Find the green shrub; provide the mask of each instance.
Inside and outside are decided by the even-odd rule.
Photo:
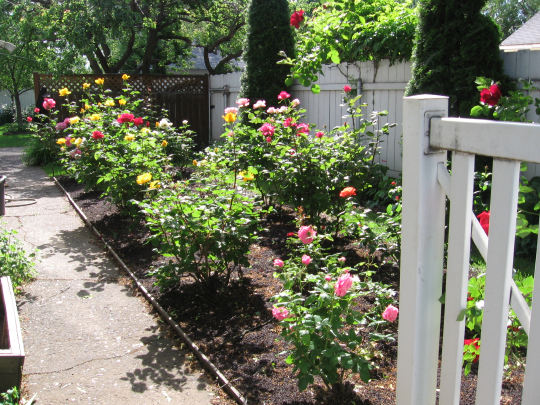
[[[16,288],[26,281],[27,281],[33,278],[35,274],[35,261],[34,263],[35,253],[27,253],[19,240],[15,236],[17,232],[12,230],[0,229],[0,276],[10,276],[14,288]]]
[[[246,64],[245,72],[242,78],[241,94],[254,102],[259,99],[266,100],[269,105],[277,105],[276,95],[285,88],[285,81],[290,67],[276,64],[281,58],[278,53],[283,52],[294,56],[294,43],[289,23],[289,9],[287,0],[252,0],[249,11],[247,41],[244,56]]]
[[[450,97],[450,115],[468,116],[471,108],[479,99],[473,82],[477,76],[488,76],[500,81],[506,81],[499,52],[500,35],[496,24],[488,17],[480,14],[486,0],[460,1],[425,0],[420,3],[419,23],[417,28],[413,58],[412,76],[406,91],[406,95],[421,94],[442,94]]]

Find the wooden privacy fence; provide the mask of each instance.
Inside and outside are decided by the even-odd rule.
[[[439,300],[442,293],[446,196],[450,201],[444,323],[441,359],[439,405],[459,404],[465,321],[461,315],[466,308],[471,236],[487,263],[484,307],[476,400],[477,405],[498,405],[500,401],[509,306],[514,310],[528,336],[527,363],[523,388],[522,405],[540,404],[540,292],[540,277],[536,277],[531,310],[512,279],[513,258],[520,165],[521,161],[540,163],[540,125],[467,119],[447,118],[448,102],[447,97],[422,95],[404,98],[402,255],[401,259],[397,399],[398,405],[427,405],[436,403],[441,307]],[[474,163],[475,153],[494,157],[489,238],[485,234],[472,212]],[[452,151],[452,175],[446,168],[448,150]],[[538,248],[535,271],[540,265]]]
[[[140,92],[142,97],[150,96],[154,103],[167,109],[170,119],[176,127],[186,120],[190,123],[190,128],[197,133],[197,145],[202,146],[208,145],[209,137],[208,75],[130,75],[129,82],[132,88]],[[121,94],[124,83],[120,74],[86,75],[71,75],[55,76],[48,74],[42,74],[34,73],[34,92],[37,101],[41,87],[45,87],[49,95],[58,101],[58,91],[63,88],[68,88],[75,98],[83,95],[82,86],[85,81],[95,87],[94,81],[98,78],[105,78],[104,87],[111,90],[111,95],[115,96]]]

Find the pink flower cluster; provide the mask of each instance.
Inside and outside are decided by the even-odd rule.
[[[353,282],[353,279],[351,275],[347,272],[346,273],[339,277],[334,287],[334,292],[336,296],[343,297],[348,291],[352,286]]]
[[[300,240],[301,240],[303,244],[309,244],[313,242],[314,238],[317,234],[315,230],[310,226],[301,226],[298,232],[298,236]]]
[[[100,131],[96,130],[97,131],[93,131],[91,137],[95,140],[96,140],[104,138],[104,134]]]
[[[54,99],[50,98],[44,98],[43,104],[42,104],[44,109],[49,110],[53,109],[56,105],[56,101]]]
[[[383,312],[382,314],[382,318],[390,322],[394,322],[397,318],[398,317],[399,309],[394,306],[390,304],[386,308]]]
[[[284,307],[278,307],[274,306],[272,310],[272,313],[273,317],[279,321],[281,321],[289,317],[290,316],[290,312]]]
[[[300,25],[304,19],[304,11],[302,10],[297,10],[291,15],[290,20],[290,25],[295,27],[298,30]]]
[[[281,91],[277,97],[279,101],[285,100],[291,97],[291,95],[285,91]]]
[[[134,117],[134,115],[130,113],[123,113],[117,118],[117,122],[121,124],[125,123],[130,124],[128,123],[133,123],[134,125],[139,126],[143,125],[144,121],[142,117]]]
[[[261,132],[266,139],[266,140],[269,144],[272,140],[272,136],[273,136],[275,131],[275,127],[272,124],[268,123],[264,123],[258,130]]]
[[[240,98],[236,100],[236,105],[237,103],[238,107],[248,107],[250,102],[251,101],[247,98]]]

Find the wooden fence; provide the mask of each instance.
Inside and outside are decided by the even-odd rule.
[[[167,109],[171,120],[175,126],[180,125],[185,119],[190,123],[190,127],[197,133],[197,145],[202,146],[208,145],[209,135],[208,75],[132,75],[129,79],[129,83],[133,90],[139,91],[142,97],[150,96],[156,105],[160,105]],[[83,94],[82,84],[86,82],[93,85],[96,78],[105,78],[104,87],[111,90],[111,96],[120,94],[125,83],[119,74],[92,75],[70,75],[56,76],[34,73],[34,93],[37,100],[41,88],[45,87],[48,93],[54,98],[58,98],[58,91],[63,88],[68,88],[74,95],[73,99],[79,99]]]

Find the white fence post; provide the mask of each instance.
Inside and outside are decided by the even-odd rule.
[[[447,117],[448,98],[443,96],[420,95],[404,98],[403,117],[403,202],[400,289],[400,314],[398,343],[397,405],[422,405],[435,404],[439,347],[440,323],[443,265],[445,206],[445,195],[437,180],[437,165],[446,161],[447,151],[432,152],[429,148],[429,135],[430,117]]]

